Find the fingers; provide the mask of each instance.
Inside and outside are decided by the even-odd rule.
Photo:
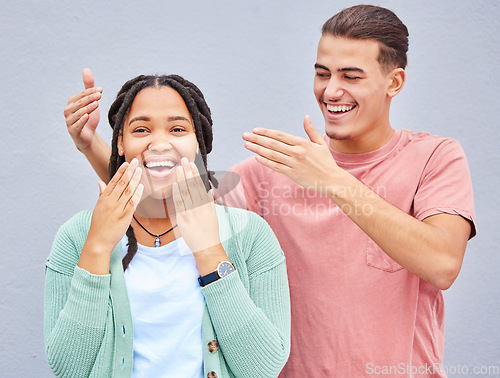
[[[294,146],[287,145],[269,138],[254,135],[249,133],[245,133],[243,138],[247,140],[245,144],[245,148],[267,159],[268,160],[283,164],[288,166],[292,164],[291,157],[293,154],[293,150]]]
[[[243,139],[246,140],[245,148],[267,159],[268,160],[289,166],[293,163],[292,159],[294,156],[298,147],[302,146],[307,140],[303,138],[297,137],[280,131],[261,128],[255,128],[253,133],[244,132]]]
[[[251,151],[255,152],[256,146],[261,146],[273,151],[274,151],[283,155],[290,155],[291,151],[290,147],[294,145],[290,145],[272,137],[259,135],[247,132],[244,132],[242,138],[246,140],[245,147]]]
[[[311,141],[311,142],[319,144],[327,144],[318,132],[313,125],[310,120],[310,116],[308,115],[307,114],[304,118],[304,129],[306,133]]]
[[[138,165],[137,158],[129,163],[122,164],[110,182],[107,186],[101,181],[99,182],[100,194],[95,210],[108,219],[114,220],[112,222],[123,221],[130,223],[132,216],[141,200],[143,194],[144,186],[140,181],[142,173],[142,169]]]
[[[104,193],[107,196],[114,196],[117,201],[120,198],[123,192],[128,185],[131,179],[133,178],[134,172],[138,166],[138,159],[134,158],[130,163],[124,162],[119,168],[116,173],[110,181]]]
[[[82,71],[82,76],[85,89],[88,89],[94,87],[94,80],[92,72],[89,68],[84,68]]]
[[[292,146],[300,144],[304,139],[281,131],[263,128],[253,128],[253,134],[263,136]]]
[[[98,182],[99,190],[99,195],[103,194],[106,188],[106,184],[101,180]]]
[[[293,167],[299,161],[303,160],[314,145],[319,145],[323,146],[327,144],[311,123],[309,115],[306,115],[304,119],[304,128],[310,140],[288,134],[280,131],[261,128],[255,128],[253,133],[244,132],[243,139],[246,140],[245,148],[259,155],[257,160],[267,166],[281,172],[288,167]],[[270,164],[272,162],[277,164]]]
[[[82,121],[82,118],[88,118],[89,115],[98,108],[98,101],[102,98],[101,92],[93,88],[79,93],[78,95],[72,97],[68,102],[68,106],[64,110],[64,114],[66,121],[67,126],[77,129],[83,127],[82,123],[86,123]]]
[[[213,202],[213,196],[209,195],[201,178],[198,170],[196,166],[193,162],[189,162],[186,158],[181,159],[181,164],[177,169],[177,181],[173,187],[173,195],[174,203],[176,206],[176,211],[186,211],[203,205],[208,203]]]
[[[181,160],[181,165],[177,166],[176,171],[178,188],[181,198],[184,203],[185,208],[189,209],[193,207],[193,200],[191,196],[190,189],[188,186],[188,180],[192,179],[193,174],[189,165],[187,158],[183,157]]]
[[[182,165],[187,186],[192,200],[194,205],[197,206],[207,202],[207,192],[204,184],[201,178],[198,170],[194,162],[189,162],[187,158],[182,158]]]
[[[95,101],[84,108],[79,110],[75,113],[71,113],[70,115],[66,117],[66,121],[67,127],[71,134],[78,134],[84,127],[89,119],[91,114],[98,108],[98,103]]]
[[[195,164],[196,163],[191,162],[190,165],[193,175],[192,184],[193,188],[191,191],[193,197],[194,195],[200,201],[200,205],[214,200],[213,192],[212,188],[208,193],[204,183]]]
[[[122,182],[122,186],[124,186],[124,184],[123,177],[126,171],[129,167],[129,163],[128,162],[124,162],[118,169],[114,176],[113,176],[105,189],[101,194],[101,197],[107,197],[111,196],[114,190],[117,186],[119,182]]]
[[[87,89],[86,89],[73,96],[69,98],[68,103],[68,105],[70,105],[77,102],[87,96],[98,93],[98,97],[97,97],[93,100],[97,100],[101,98],[101,96],[103,89],[100,87],[95,87]]]
[[[209,193],[208,193],[204,183],[194,162],[190,162],[189,165],[190,179],[189,177],[187,181],[193,203],[193,207],[201,206],[214,201],[213,196]]]
[[[212,200],[210,201],[215,201],[214,189],[213,188],[209,190],[208,192],[209,198]]]
[[[179,190],[179,184],[175,181],[172,186],[172,196],[176,214],[180,214],[186,211],[185,205]]]
[[[85,90],[69,98],[68,103],[64,111],[64,116],[66,120],[66,124],[70,133],[74,140],[79,137],[81,132],[91,117],[92,114],[96,114],[93,121],[91,118],[92,126],[95,130],[99,121],[98,113],[93,113],[98,111],[99,106],[98,102],[102,97],[102,87],[94,87],[94,80],[93,75],[90,69],[86,68],[82,71],[82,76]]]
[[[142,170],[138,165],[138,159],[133,159],[129,164],[125,162],[120,167],[108,185],[103,192],[105,196],[118,204],[118,209],[135,211],[136,208],[142,196],[143,190],[143,186],[140,182]]]
[[[281,173],[290,177],[291,173],[292,173],[293,169],[292,167],[269,159],[265,157],[258,155],[255,157],[258,162],[267,167],[279,173]]]
[[[194,162],[188,162],[186,158],[183,163],[183,168],[185,173],[186,181],[193,203],[193,206],[200,206],[207,203],[211,201],[211,197],[208,194],[204,183],[200,176],[198,169]]]
[[[131,208],[132,214],[136,210],[139,203],[142,197],[144,187],[142,183],[139,183],[134,193],[130,199],[128,203],[128,204]]]
[[[124,210],[128,210],[132,213],[134,212],[141,199],[144,187],[140,182],[142,172],[142,168],[136,167],[128,184],[123,191],[118,202],[123,206]]]

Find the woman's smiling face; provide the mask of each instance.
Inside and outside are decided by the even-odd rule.
[[[125,159],[128,163],[135,157],[139,159],[143,170],[142,181],[144,188],[143,198],[150,197],[157,199],[163,199],[171,197],[171,186],[176,176],[175,171],[180,162],[182,157],[186,157],[190,162],[194,162],[197,151],[198,144],[191,116],[184,101],[178,92],[166,85],[159,88],[151,87],[142,90],[137,94],[125,119],[121,135],[118,140],[118,148],[120,155],[125,155]]]

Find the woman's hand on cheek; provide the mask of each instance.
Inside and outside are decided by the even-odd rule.
[[[114,248],[125,234],[131,222],[134,213],[141,198],[143,190],[143,186],[140,181],[142,171],[138,166],[138,160],[134,158],[130,164],[124,162],[115,175],[107,186],[102,182],[99,183],[100,191],[100,195],[93,213],[89,233],[78,265],[82,268],[87,270],[91,273],[98,274],[106,274],[109,270],[109,261],[111,253]]]
[[[211,248],[220,245],[219,228],[213,196],[211,191],[207,193],[205,186],[194,163],[190,163],[186,158],[182,158],[181,165],[177,167],[177,182],[173,183],[172,193],[176,214],[176,218],[179,230],[186,243],[193,253],[200,252]]]

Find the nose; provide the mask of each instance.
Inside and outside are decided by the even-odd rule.
[[[324,92],[324,96],[325,100],[337,100],[341,98],[344,94],[344,89],[342,86],[340,81],[334,76],[332,76],[328,82]]]
[[[152,152],[161,154],[172,149],[172,146],[170,142],[164,141],[160,143],[152,143],[148,146],[148,150]]]

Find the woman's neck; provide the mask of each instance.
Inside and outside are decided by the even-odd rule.
[[[174,207],[170,200],[158,200],[146,199],[140,203],[134,214],[134,218],[131,223],[137,242],[143,245],[152,247],[156,246],[155,243],[156,235],[161,235],[167,232],[165,235],[159,237],[161,241],[161,245],[167,244],[180,237],[176,229],[172,229],[176,224]]]

